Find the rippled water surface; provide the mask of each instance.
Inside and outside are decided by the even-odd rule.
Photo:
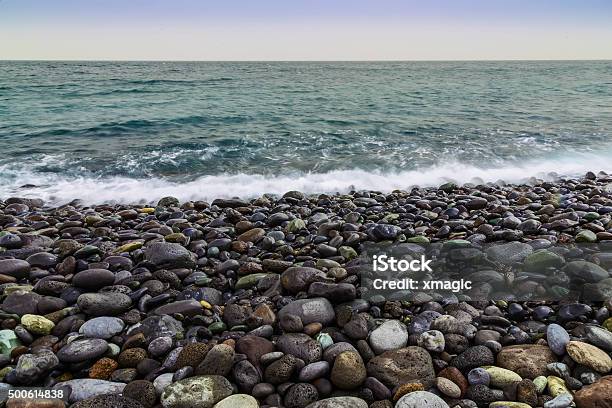
[[[388,189],[418,184],[433,184],[448,179],[468,181],[474,178],[511,181],[548,172],[572,174],[590,170],[612,170],[612,62],[467,62],[293,63],[31,62],[0,62],[0,197],[18,193],[59,200],[78,197],[95,201],[151,199],[169,193],[186,198],[231,195],[247,196],[296,188],[308,191],[336,191],[350,187]]]

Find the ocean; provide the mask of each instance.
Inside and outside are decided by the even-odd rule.
[[[612,61],[554,62],[50,62],[0,62],[0,196],[38,197],[56,204],[78,198],[88,202],[150,202],[170,194],[182,200],[237,196],[245,198],[294,190],[312,193],[370,189],[385,191],[417,185],[430,186],[453,180],[459,182],[528,182],[530,177],[573,176],[592,170],[612,171]]]

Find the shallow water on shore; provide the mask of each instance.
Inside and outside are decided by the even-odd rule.
[[[57,202],[78,198],[96,202],[152,200],[170,194],[186,199],[225,196],[252,196],[266,192],[279,193],[292,189],[313,192],[347,191],[350,187],[383,190],[437,184],[450,179],[463,182],[474,180],[520,182],[531,176],[547,177],[550,172],[571,176],[589,171],[612,170],[612,62],[396,62],[374,63],[278,63],[0,62],[0,141],[4,150],[0,162],[0,198],[11,195],[36,196]]]

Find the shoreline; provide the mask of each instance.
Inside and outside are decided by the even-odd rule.
[[[507,244],[525,254],[499,276],[489,271],[485,278],[494,283],[508,281],[511,274],[528,288],[545,288],[537,273],[516,271],[516,264],[546,252],[541,268],[558,268],[589,283],[607,285],[612,269],[608,255],[596,259],[583,255],[588,274],[572,272],[573,251],[555,249],[554,245],[586,244],[609,249],[612,244],[612,175],[590,172],[582,177],[522,185],[446,185],[385,193],[372,191],[309,195],[294,190],[277,197],[265,195],[250,200],[230,199],[179,202],[175,197],[164,197],[153,206],[142,204],[66,204],[54,207],[35,199],[4,198],[0,203],[0,348],[0,387],[43,386],[65,391],[66,403],[77,408],[111,406],[137,408],[197,406],[245,407],[276,406],[320,408],[357,407],[495,407],[512,400],[533,407],[554,399],[557,407],[572,399],[578,408],[589,408],[612,398],[612,290],[601,301],[526,301],[496,298],[494,290],[481,300],[431,294],[401,301],[383,297],[364,297],[367,290],[354,266],[367,244],[402,243],[424,247],[436,243],[459,245]]]

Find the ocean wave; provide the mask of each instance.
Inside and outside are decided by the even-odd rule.
[[[353,190],[373,190],[387,192],[397,189],[408,189],[415,186],[436,186],[449,181],[464,183],[504,182],[518,184],[529,184],[533,177],[550,181],[560,176],[578,176],[590,171],[612,171],[611,155],[575,154],[575,155],[489,168],[473,166],[458,162],[451,162],[414,170],[394,171],[337,170],[323,173],[306,173],[271,176],[262,174],[228,174],[206,175],[190,181],[178,182],[159,177],[147,178],[111,177],[102,178],[88,177],[69,177],[65,175],[48,173],[44,174],[25,171],[12,171],[6,167],[0,170],[0,174],[10,174],[10,178],[0,182],[0,199],[12,196],[41,198],[51,204],[63,204],[79,198],[87,203],[119,202],[123,203],[154,202],[164,196],[172,195],[182,200],[210,200],[221,197],[253,198],[265,193],[280,194],[290,190],[297,190],[307,193],[343,193]]]

